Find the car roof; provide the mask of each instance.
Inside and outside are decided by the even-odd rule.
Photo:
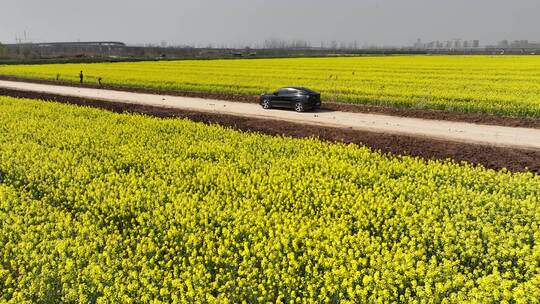
[[[284,87],[279,90],[290,89],[303,91],[309,93],[318,93],[310,89],[303,87],[291,86],[289,87]]]

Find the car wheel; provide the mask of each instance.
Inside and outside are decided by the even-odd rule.
[[[301,102],[296,102],[294,108],[295,111],[298,112],[304,112],[304,104]]]
[[[263,109],[269,109],[271,108],[271,104],[269,99],[265,99],[262,101],[262,105]]]

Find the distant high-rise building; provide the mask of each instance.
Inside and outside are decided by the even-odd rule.
[[[479,40],[473,40],[473,46],[472,44],[473,48],[478,48],[480,45]]]
[[[500,47],[509,47],[509,43],[508,40],[503,40],[499,42],[498,45]]]
[[[510,45],[513,47],[528,47],[529,45],[529,44],[528,40],[516,40]]]

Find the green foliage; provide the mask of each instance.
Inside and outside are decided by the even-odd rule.
[[[247,133],[176,119],[161,119],[37,101],[0,97],[0,302],[21,303],[138,303],[142,302],[165,303],[355,303],[392,302],[415,303],[532,303],[540,299],[540,177],[530,173],[510,174],[467,165],[384,155],[354,145],[332,144],[312,139],[295,139]]]
[[[321,91],[324,100],[335,100],[341,102],[419,108],[424,108],[466,112],[475,112],[540,118],[540,56],[381,56],[375,57],[306,58],[226,60],[199,60],[81,64],[23,65],[0,66],[0,74],[36,78],[55,79],[58,72],[62,75],[62,79],[77,82],[80,69],[84,71],[89,83],[95,83],[98,76],[104,78],[108,84],[129,87],[147,87],[160,89],[217,92],[240,94],[258,94],[272,91],[281,86],[292,85],[306,86]]]

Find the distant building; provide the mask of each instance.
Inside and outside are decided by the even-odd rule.
[[[528,42],[528,47],[531,48],[540,48],[540,42]]]
[[[69,57],[106,56],[117,55],[126,49],[126,45],[122,42],[108,41],[95,41],[93,42],[57,42],[35,43],[28,43],[8,44],[4,45],[8,52],[17,54],[20,53],[26,53],[25,57],[34,57],[38,58],[43,57]]]
[[[505,48],[509,47],[509,43],[508,40],[501,40],[503,41],[499,41],[498,46],[501,47]]]
[[[512,42],[510,46],[512,47],[523,48],[529,47],[529,41],[527,40],[516,40]]]

